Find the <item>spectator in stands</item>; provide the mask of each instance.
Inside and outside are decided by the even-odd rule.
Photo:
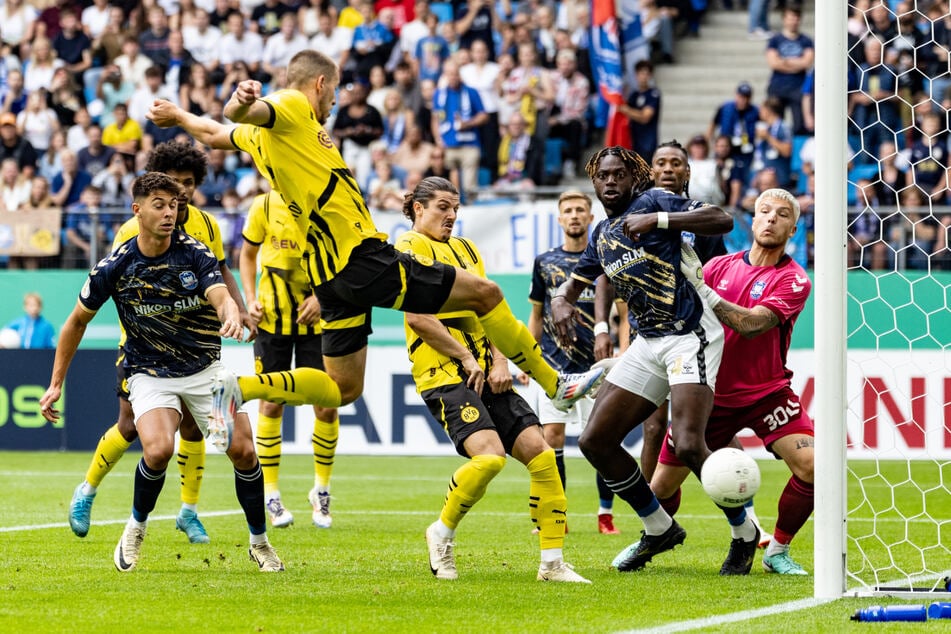
[[[373,175],[370,179],[367,188],[369,195],[369,205],[372,210],[387,211],[401,211],[403,202],[404,190],[399,179],[394,176],[391,162],[384,158],[373,163]]]
[[[238,84],[242,81],[252,78],[252,73],[248,64],[242,60],[238,60],[233,63],[228,65],[228,70],[222,78],[218,87],[218,98],[224,100],[229,98],[234,92]]]
[[[565,143],[563,154],[564,161],[563,173],[568,179],[576,176],[577,167],[582,164],[582,152],[586,144],[586,117],[588,109],[590,93],[590,85],[587,78],[577,70],[577,57],[572,49],[559,50],[556,56],[556,69],[551,75],[554,93],[554,98],[549,122],[552,138],[562,139]]]
[[[358,182],[366,183],[372,169],[369,146],[371,142],[382,137],[383,131],[383,123],[381,115],[376,109],[366,103],[367,87],[359,82],[344,87],[349,93],[350,103],[339,110],[332,134],[341,151],[345,161],[355,173]]]
[[[91,4],[82,10],[80,17],[80,23],[85,34],[92,40],[98,38],[105,30],[109,22],[109,4],[108,0],[92,0]]]
[[[23,176],[20,172],[15,159],[9,158],[0,162],[0,212],[17,212],[25,205],[29,198],[31,189],[30,179]]]
[[[413,19],[402,26],[399,35],[399,45],[403,61],[412,62],[412,57],[417,48],[417,43],[424,37],[431,33],[426,23],[428,17],[431,13],[430,4],[427,0],[417,0],[414,5],[414,15]]]
[[[50,196],[48,180],[41,176],[35,176],[30,180],[30,191],[27,200],[21,207],[21,213],[27,213],[36,210],[46,210],[55,207]],[[48,257],[39,257],[27,256],[19,257],[15,256],[10,258],[8,268],[15,269],[36,270],[40,268],[54,267],[58,262],[58,256]],[[55,239],[59,240],[58,235]]]
[[[262,67],[265,73],[274,76],[281,70],[286,69],[291,57],[300,51],[308,48],[308,39],[298,31],[296,14],[290,11],[284,13],[280,19],[280,27],[278,32],[267,38],[262,59]]]
[[[77,157],[72,151],[64,148],[60,153],[62,168],[61,172],[54,177],[51,182],[51,194],[54,204],[66,208],[79,202],[82,193],[86,186],[91,185],[92,177],[88,172],[79,169]]]
[[[478,130],[488,121],[488,116],[484,109],[478,91],[462,83],[457,63],[450,59],[444,63],[443,72],[444,84],[437,89],[433,99],[432,131],[436,145],[444,150],[446,165],[450,170],[455,169],[459,170],[462,184],[461,195],[468,196],[478,185],[478,171],[481,147]]]
[[[227,28],[218,45],[219,54],[218,58],[225,74],[230,73],[236,65],[241,64],[245,65],[251,77],[266,83],[270,78],[260,74],[264,48],[263,40],[260,35],[246,29],[243,15],[237,11],[233,11],[228,16],[226,24]]]
[[[490,180],[494,181],[498,172],[498,149],[500,141],[499,116],[499,101],[498,80],[500,71],[499,64],[490,60],[490,48],[481,40],[475,40],[470,47],[471,61],[460,67],[460,76],[463,83],[477,90],[488,117],[487,121],[480,130],[483,150],[479,166],[489,171]]]
[[[142,138],[143,134],[141,128],[137,122],[129,118],[126,103],[117,103],[113,109],[113,122],[103,128],[103,143],[124,156],[130,165],[134,165],[135,154],[141,149]]]
[[[180,31],[170,31],[168,38],[168,48],[159,54],[159,65],[164,73],[164,83],[167,90],[177,97],[179,93],[182,82],[186,80],[193,66],[198,64],[192,55],[184,46],[184,38]]]
[[[236,7],[232,0],[214,0],[214,9],[209,11],[209,22],[211,26],[219,30],[223,33],[227,31],[227,21],[229,16],[234,12],[241,12],[240,6]]]
[[[433,150],[432,157],[432,162],[428,169],[422,174],[423,178],[434,176],[438,176],[446,179],[453,183],[459,189],[459,171],[448,167],[446,160],[445,150],[438,146]]]
[[[296,25],[296,15],[294,9],[288,4],[280,0],[264,0],[256,3],[250,15],[249,29],[266,39],[282,30],[282,22],[285,15],[294,15]]]
[[[337,25],[330,13],[325,12],[318,17],[318,30],[311,38],[309,44],[310,48],[321,51],[333,59],[342,70],[346,66],[352,44],[353,34],[352,29]]]
[[[59,67],[64,65],[63,61],[56,58],[50,40],[45,37],[38,37],[32,42],[30,58],[24,65],[24,88],[28,94],[42,88],[46,88],[51,84],[54,72]]]
[[[499,149],[499,167],[498,178],[494,185],[498,188],[514,188],[529,189],[541,183],[543,158],[533,138],[528,131],[526,122],[520,113],[514,113],[510,118],[505,132],[502,137]]]
[[[134,173],[130,171],[124,158],[119,154],[113,154],[106,168],[93,175],[92,184],[100,189],[102,194],[101,204],[105,207],[111,207],[122,208],[118,213],[122,213],[131,203],[131,184],[135,177]]]
[[[781,101],[775,97],[768,97],[760,107],[760,120],[756,125],[753,165],[753,170],[758,171],[768,166],[774,170],[781,188],[790,189],[792,176],[791,168],[792,139],[788,128],[781,115],[782,107]]]
[[[377,12],[380,13],[387,11],[392,15],[392,24],[390,28],[397,37],[401,37],[402,31],[406,24],[415,19],[415,6],[417,3],[412,0],[376,0],[374,4]]]
[[[94,175],[107,168],[116,152],[114,148],[104,145],[102,139],[102,129],[99,124],[91,123],[85,130],[87,145],[77,152],[77,160],[80,169]]]
[[[164,80],[165,74],[160,66],[152,66],[145,72],[145,83],[136,88],[127,102],[129,117],[144,128],[147,120],[145,115],[155,100],[166,100],[175,103],[178,97],[177,93],[165,84]]]
[[[866,11],[866,20],[871,34],[875,35],[880,42],[888,42],[894,39],[898,34],[897,22],[894,15],[889,8],[890,1],[874,0],[874,4]]]
[[[212,72],[218,67],[218,49],[222,34],[221,30],[211,25],[209,14],[205,9],[199,8],[195,12],[196,26],[183,26],[182,31],[185,47],[199,64],[203,65],[207,71]]]
[[[164,8],[159,5],[154,5],[148,8],[146,15],[148,29],[139,35],[139,42],[141,53],[150,59],[153,65],[162,65],[164,55],[168,48],[168,39],[170,32],[167,15]]]
[[[438,33],[439,17],[430,12],[425,18],[427,29],[426,35],[419,39],[413,52],[409,57],[414,67],[415,74],[421,79],[429,79],[438,82],[443,62],[448,58],[450,53],[448,42]]]
[[[743,173],[732,157],[733,150],[731,139],[728,135],[718,135],[714,142],[714,156],[719,172],[719,178],[724,184],[724,192],[726,196],[726,205],[733,210],[739,206],[741,198],[745,185],[743,178]]]
[[[52,40],[52,46],[57,58],[63,61],[67,70],[71,73],[77,84],[81,83],[83,73],[92,66],[92,41],[82,30],[78,14],[71,10],[63,10],[60,15],[60,31]],[[52,84],[46,84],[47,88]]]
[[[27,95],[24,85],[24,78],[23,73],[19,70],[12,70],[8,72],[6,86],[0,86],[0,91],[2,91],[2,102],[0,102],[0,112],[8,112],[16,115],[26,107]]]
[[[208,152],[207,173],[205,179],[196,191],[198,195],[193,204],[202,207],[222,207],[225,194],[235,188],[237,184],[237,178],[234,171],[228,169],[226,165],[227,154],[223,150],[211,148]]]
[[[299,29],[308,39],[313,37],[320,29],[320,17],[326,15],[331,18],[332,24],[336,25],[336,18],[338,10],[334,3],[329,0],[308,0],[299,3],[298,13],[297,11]]]
[[[908,161],[912,167],[906,173],[905,187],[917,186],[921,193],[935,204],[946,204],[951,174],[947,144],[941,141],[947,131],[947,125],[944,113],[928,112],[921,121],[922,137],[908,149]]]
[[[83,106],[80,87],[65,68],[60,68],[55,71],[47,99],[47,104],[54,112],[61,127],[66,128],[74,124],[76,114]]]
[[[408,109],[416,116],[420,109],[422,104],[421,84],[416,79],[413,73],[411,64],[405,61],[401,61],[396,64],[393,74],[393,83],[392,88],[400,93],[401,99]]]
[[[390,155],[390,163],[401,166],[409,172],[416,172],[423,173],[430,166],[435,148],[434,144],[423,139],[421,126],[411,121],[407,125],[404,137],[398,148]]]
[[[37,173],[50,181],[62,170],[61,150],[66,147],[65,136],[61,130],[56,132],[51,136],[50,145],[47,150],[37,161]]]
[[[518,55],[517,66],[513,68],[503,83],[503,98],[512,110],[520,112],[525,120],[531,135],[542,139],[547,138],[549,131],[548,116],[555,96],[554,87],[549,73],[538,64],[538,49],[533,43],[525,42],[518,45]],[[500,125],[507,125],[507,116],[503,121],[500,109]]]
[[[35,32],[37,36],[49,38],[51,41],[60,31],[60,19],[63,11],[70,10],[78,15],[81,11],[81,6],[79,2],[75,2],[71,0],[53,0],[40,12],[35,25]]]
[[[356,77],[368,81],[370,69],[376,65],[385,66],[397,42],[394,33],[387,28],[379,18],[374,8],[372,0],[363,0],[358,6],[364,21],[354,29],[350,55],[352,70]]]
[[[341,8],[338,17],[338,25],[353,30],[358,26],[363,23],[364,19],[360,9],[363,0],[347,0],[347,6]]]
[[[384,109],[384,103],[389,89],[387,76],[383,66],[377,65],[370,69],[368,80],[368,88],[367,103],[375,108],[382,114]]]
[[[725,135],[731,139],[731,156],[734,160],[735,166],[742,178],[744,189],[752,177],[750,171],[753,155],[756,123],[759,119],[759,110],[752,102],[753,89],[748,82],[744,81],[737,86],[735,98],[721,105],[717,111],[708,129],[707,137],[714,140],[717,135]]]
[[[83,149],[88,145],[86,130],[93,122],[91,116],[86,108],[81,108],[76,112],[73,125],[69,126],[66,137],[68,147],[72,150],[77,153]]]
[[[32,4],[21,0],[6,0],[0,8],[0,35],[0,40],[3,44],[8,45],[13,53],[19,57],[23,57],[22,45],[33,40],[36,29],[36,19],[39,14]]]
[[[770,0],[748,0],[748,37],[751,39],[768,39],[771,35],[768,20],[768,12]]]
[[[109,252],[109,243],[107,227],[110,221],[107,214],[103,214],[101,202],[102,192],[96,187],[88,183],[81,193],[81,199],[65,209],[63,244],[61,252],[61,264],[63,268],[90,269],[93,264]]]
[[[109,19],[103,31],[92,40],[93,67],[84,74],[83,86],[90,92],[95,90],[98,84],[100,74],[104,68],[114,64],[115,60],[122,54],[122,45],[126,36],[125,29],[125,16],[122,8],[109,4],[108,13]]]
[[[53,133],[62,129],[55,113],[47,104],[47,93],[45,89],[34,91],[28,96],[26,108],[17,115],[17,131],[32,145],[38,156],[42,157],[50,146],[50,141]]]
[[[41,296],[35,292],[29,292],[24,295],[23,303],[24,315],[10,322],[4,327],[16,331],[20,336],[22,349],[50,349],[55,348],[54,337],[55,333],[53,325],[41,315],[43,304]]]
[[[802,89],[807,71],[813,66],[815,54],[812,39],[800,32],[801,18],[801,11],[798,7],[788,6],[783,10],[783,29],[769,39],[766,52],[767,63],[772,71],[767,90],[767,95],[779,99],[782,106],[781,117],[784,117],[787,108],[791,111],[793,134],[805,134],[806,130],[803,122],[802,105]]]
[[[136,89],[134,82],[125,79],[118,65],[113,65],[106,68],[101,75],[97,89],[97,99],[100,103],[101,114],[97,117],[99,122],[104,128],[113,122],[115,105],[127,103]]]
[[[386,96],[382,113],[383,125],[383,134],[382,138],[386,143],[388,154],[395,153],[405,137],[407,128],[414,124],[413,113],[405,107],[398,91],[394,89],[389,89]]]
[[[243,242],[242,232],[245,222],[247,209],[243,210],[240,206],[241,198],[233,188],[222,193],[221,202],[222,213],[217,216],[225,249],[228,266],[238,266],[240,259],[240,253]]]
[[[667,7],[661,8],[655,0],[640,0],[640,17],[643,35],[651,44],[651,48],[658,51],[657,58],[664,63],[674,63],[674,21],[677,11]],[[645,159],[649,163],[650,159]]]
[[[119,68],[123,82],[131,82],[135,88],[144,84],[146,71],[154,65],[150,58],[141,53],[139,43],[134,35],[129,34],[124,37],[122,44],[122,53],[114,59],[114,64]]]
[[[422,131],[424,140],[435,143],[436,139],[433,134],[433,116],[434,98],[436,90],[436,86],[435,82],[429,81],[419,82],[419,88],[420,98],[419,105],[414,111],[414,119]]]
[[[653,66],[649,60],[640,60],[635,65],[635,76],[637,85],[627,98],[626,103],[618,106],[618,111],[628,117],[632,147],[635,152],[643,158],[646,163],[650,164],[659,141],[659,128],[661,101],[661,93],[654,84],[653,77]]]
[[[710,156],[708,141],[703,135],[696,135],[687,143],[688,162],[689,166],[688,179],[689,194],[690,198],[714,205],[723,206],[726,201],[726,188],[716,159]]]
[[[466,3],[453,3],[453,23],[455,31],[459,38],[459,44],[460,48],[470,49],[475,40],[480,40],[486,44],[492,53],[491,58],[495,59],[494,50],[494,34],[501,24],[493,0],[472,0]]]
[[[896,208],[898,203],[898,192],[904,188],[907,183],[905,174],[909,167],[907,157],[899,153],[894,141],[885,141],[879,147],[877,153],[879,168],[873,184],[874,192],[871,197],[870,202],[878,208]]]
[[[0,115],[0,161],[7,158],[12,158],[16,160],[20,170],[25,176],[30,177],[35,174],[38,156],[32,145],[20,135],[16,127],[17,121],[16,115],[8,112]]]
[[[775,170],[769,167],[766,167],[761,170],[754,172],[750,186],[744,191],[739,207],[751,214],[755,208],[755,199],[764,191],[770,189],[779,188],[779,185]]]

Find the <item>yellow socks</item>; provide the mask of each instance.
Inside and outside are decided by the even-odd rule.
[[[319,490],[325,491],[329,489],[330,480],[333,467],[339,431],[339,418],[335,416],[333,422],[325,422],[315,417],[314,428],[312,436],[312,444],[314,460],[315,478],[315,484]]]
[[[93,459],[90,464],[85,478],[86,482],[93,487],[98,487],[103,479],[111,470],[132,444],[124,439],[118,429],[118,424],[114,424],[104,434],[100,440],[95,451]]]
[[[503,468],[506,460],[504,456],[488,455],[476,455],[458,469],[452,477],[440,517],[441,521],[448,527],[454,530],[471,507],[483,497],[488,484]]]
[[[489,340],[524,372],[533,378],[544,390],[549,397],[554,396],[557,388],[558,374],[543,358],[538,344],[525,325],[516,319],[505,299],[479,319]]]
[[[258,456],[263,473],[265,497],[278,491],[278,478],[282,447],[282,416],[271,417],[259,412],[255,442]]]
[[[539,529],[540,545],[542,550],[563,547],[566,525],[567,501],[557,469],[554,450],[549,448],[536,456],[526,465],[530,475],[530,512],[532,520]]]
[[[180,473],[181,495],[182,504],[196,505],[198,501],[200,488],[205,464],[205,440],[191,441],[179,438],[178,464]]]
[[[335,408],[341,406],[341,396],[339,388],[326,372],[312,368],[297,368],[293,370],[236,377],[244,401],[259,399],[287,405],[296,405],[314,404],[328,408]]]

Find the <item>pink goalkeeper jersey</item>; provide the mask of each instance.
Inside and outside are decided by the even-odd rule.
[[[790,384],[792,372],[785,366],[794,324],[803,309],[811,289],[811,283],[802,267],[786,255],[777,266],[765,267],[751,265],[748,260],[748,251],[712,258],[704,267],[704,281],[727,301],[748,308],[765,305],[779,318],[779,325],[755,338],[747,339],[724,325],[725,337],[723,357],[716,383],[715,407],[743,407]]]

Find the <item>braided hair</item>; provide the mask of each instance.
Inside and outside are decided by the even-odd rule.
[[[653,187],[653,176],[650,166],[636,153],[620,146],[611,146],[598,151],[590,158],[585,167],[586,174],[592,179],[597,172],[602,159],[606,156],[617,156],[627,168],[631,170],[634,182],[633,194],[637,195]]]
[[[684,156],[685,165],[686,163],[689,167],[689,155],[687,149],[683,146],[675,139],[659,144],[655,151],[668,147],[678,149]],[[689,178],[685,181],[682,194],[685,198],[689,198]],[[674,192],[679,194],[681,192]]]

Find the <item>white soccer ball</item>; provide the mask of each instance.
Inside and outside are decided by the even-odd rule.
[[[744,451],[730,447],[726,447],[713,452],[702,465],[701,480],[704,490],[714,502],[724,507],[733,508],[742,506],[754,497],[760,486],[761,476],[757,463]]]
[[[0,329],[0,348],[5,349],[17,349],[21,347],[21,338],[18,332],[10,328]]]

